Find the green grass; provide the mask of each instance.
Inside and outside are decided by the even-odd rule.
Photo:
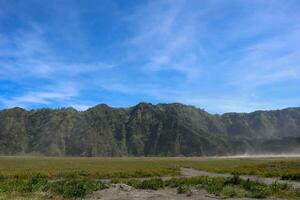
[[[33,177],[30,179],[4,179],[0,181],[0,199],[27,199],[61,199],[80,198],[84,197],[88,194],[90,194],[94,191],[104,189],[110,186],[98,180],[92,179],[80,179],[62,180],[49,182],[46,178],[38,177]]]
[[[189,185],[181,184],[183,185],[179,185],[177,189],[177,193],[180,194],[182,194],[187,193],[191,191],[191,189]]]
[[[138,189],[158,190],[166,187],[173,188],[177,188],[177,192],[180,194],[186,193],[191,191],[191,188],[205,190],[209,193],[226,198],[244,197],[255,198],[277,197],[287,199],[300,199],[300,190],[292,187],[286,184],[282,184],[276,183],[269,185],[247,180],[242,180],[237,175],[229,178],[211,177],[174,178],[167,180],[163,180],[159,178],[145,179],[114,179],[114,183],[124,183]],[[0,199],[70,199],[83,198],[87,195],[92,193],[95,191],[105,189],[110,187],[112,183],[105,183],[99,180],[90,178],[72,179],[65,179],[52,181],[48,181],[45,177],[38,175],[28,179],[21,179],[17,178],[11,179],[2,179],[0,182]]]
[[[212,172],[222,173],[226,173],[242,175],[255,175],[267,177],[280,177],[284,180],[291,180],[300,181],[300,158],[245,158],[223,159],[215,159],[211,158],[209,159],[203,160],[196,162],[191,161],[187,162],[184,166],[189,167],[196,169],[201,170]]]
[[[246,190],[245,189],[238,186],[232,186],[228,185],[228,186],[223,187],[220,195],[223,197],[228,198],[235,198],[233,197],[240,198],[250,196],[250,193]]]
[[[37,172],[48,178],[56,179],[57,178],[78,178],[82,177],[103,178],[112,178],[116,177],[118,178],[139,177],[170,176],[179,175],[178,167],[181,161],[170,162],[170,159],[150,158],[83,158],[61,157],[0,157],[0,178],[26,178],[34,176]]]
[[[253,198],[265,198],[270,196],[275,197],[287,199],[300,199],[300,189],[295,189],[289,185],[276,183],[269,185],[253,181],[239,179],[237,176],[234,176],[230,178],[210,177],[203,177],[181,178],[173,178],[169,180],[163,181],[162,179],[158,179],[142,180],[139,179],[129,180],[124,179],[119,182],[130,185],[138,189],[150,189],[155,190],[166,187],[177,188],[177,192],[180,194],[186,193],[190,191],[192,187],[199,189],[203,189],[212,194],[225,198],[240,198],[244,197]]]
[[[103,178],[112,178],[113,183],[123,182],[138,189],[150,189],[155,190],[166,187],[170,187],[177,188],[178,193],[187,193],[193,188],[203,189],[210,193],[227,198],[232,197],[240,197],[263,198],[270,196],[279,197],[287,199],[300,199],[300,192],[287,185],[281,184],[266,185],[249,181],[240,180],[237,175],[229,179],[201,177],[197,178],[173,178],[170,180],[164,181],[158,177],[165,176],[178,176],[180,167],[187,167],[214,172],[223,173],[258,175],[293,180],[300,180],[300,158],[294,158],[204,158],[162,158],[158,157],[148,158],[86,158],[64,157],[0,157],[0,200],[5,199],[57,199],[80,198],[97,190],[106,188],[110,186],[105,184],[98,179]],[[137,178],[139,177],[156,177],[151,179],[143,180],[126,178]]]
[[[259,175],[271,177],[281,177],[285,179],[299,180],[300,176],[300,158],[263,158],[238,158],[232,159],[210,158],[135,158],[131,157],[121,158],[84,158],[62,157],[0,157],[0,178],[29,178],[39,173],[50,179],[63,178],[78,178],[82,177],[101,178],[117,178],[140,177],[178,176],[180,167],[187,167],[214,172],[223,173],[232,173],[252,175]]]

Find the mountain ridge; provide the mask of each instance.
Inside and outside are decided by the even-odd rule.
[[[142,102],[134,106],[123,108],[114,108],[103,103],[83,111],[78,111],[74,108],[46,109],[27,110],[17,107],[9,109],[0,110],[0,154],[5,155],[28,154],[38,154],[56,156],[125,156],[129,155],[138,156],[149,156],[153,155],[168,156],[176,156],[180,155],[193,156],[228,155],[247,153],[291,153],[300,152],[300,141],[300,111],[299,107],[267,111],[256,111],[249,113],[237,113],[211,114],[204,110],[191,105],[185,105],[180,103],[162,104],[154,104]],[[288,145],[289,140],[292,145]]]
[[[300,106],[292,107],[288,107],[280,109],[281,108],[275,109],[267,109],[263,110],[263,109],[256,110],[249,112],[240,112],[232,111],[221,113],[211,113],[202,108],[189,104],[185,104],[177,102],[169,103],[159,103],[155,104],[144,102],[140,102],[135,105],[124,107],[119,107],[111,106],[107,104],[103,103],[98,104],[94,106],[92,106],[85,110],[79,110],[74,107],[71,106],[67,107],[62,107],[54,108],[46,107],[44,108],[28,109],[17,106],[9,108],[6,108],[0,109],[0,111],[8,110],[19,109],[26,111],[31,111],[42,110],[46,109],[47,110],[55,110],[72,109],[78,112],[85,112],[91,109],[98,107],[107,107],[113,109],[129,109],[137,106],[141,104],[144,105],[160,106],[169,105],[180,105],[190,107],[201,110],[208,113],[208,114],[215,115],[234,114],[248,114],[260,112],[272,112],[288,110],[292,110],[297,109],[295,110],[300,110]]]

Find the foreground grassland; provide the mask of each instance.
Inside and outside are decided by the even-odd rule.
[[[167,187],[172,188],[177,188],[178,194],[189,193],[193,187],[193,189],[205,190],[209,193],[224,198],[229,198],[233,197],[238,198],[246,197],[251,198],[258,198],[275,197],[287,199],[300,199],[300,190],[292,188],[292,187],[286,184],[272,183],[274,184],[269,185],[247,180],[243,180],[236,176],[229,178],[198,177],[188,178],[174,178],[167,180],[156,178],[142,180],[140,179],[115,179],[107,183],[93,179],[58,180],[54,182],[50,182],[44,177],[38,175],[29,179],[24,179],[0,180],[0,199],[68,199],[83,198],[87,195],[91,194],[93,191],[106,189],[117,183],[124,183],[137,189],[142,189],[155,190],[162,189]]]
[[[214,172],[223,173],[258,175],[300,181],[300,158],[130,158],[76,158],[26,157],[0,157],[0,199],[65,199],[78,197],[81,198],[95,191],[110,187],[111,182],[104,182],[98,179],[107,178],[111,178],[113,183],[125,183],[139,189],[158,189],[166,187],[176,187],[179,193],[183,193],[187,192],[192,188],[204,189],[210,193],[224,197],[249,197],[262,198],[270,196],[281,197],[289,199],[300,199],[300,191],[284,184],[265,185],[249,181],[244,181],[235,176],[230,179],[201,177],[199,178],[173,178],[170,180],[162,180],[157,177],[168,176],[176,176],[180,175],[180,167],[187,167]],[[125,178],[139,178],[141,177],[156,177],[150,180],[130,179]]]

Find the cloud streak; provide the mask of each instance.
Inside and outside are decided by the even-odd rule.
[[[0,99],[0,102],[6,106],[7,107],[13,107],[22,106],[26,108],[28,104],[48,105],[53,103],[53,101],[60,102],[68,101],[69,100],[73,97],[77,96],[78,95],[78,91],[76,89],[73,85],[66,85],[65,83],[62,85],[57,85],[53,89],[51,86],[48,90],[44,89],[43,91],[37,90],[39,91],[29,91],[22,95],[13,97],[8,99]]]
[[[162,102],[179,102],[196,105],[212,112],[247,111],[258,109],[280,108],[286,106],[297,106],[300,90],[294,86],[300,84],[300,42],[299,35],[300,5],[298,1],[291,0],[249,1],[224,0],[218,1],[188,1],[174,0],[154,1],[137,2],[133,5],[124,5],[117,1],[87,4],[80,2],[66,2],[58,6],[52,3],[42,5],[35,2],[21,3],[1,2],[0,15],[0,107],[23,106],[27,108],[73,106],[81,110],[102,102],[117,106],[134,104],[139,101]]]
[[[137,8],[137,10],[132,17],[133,19],[133,26],[136,31],[134,35],[129,42],[129,48],[134,50],[129,52],[134,55],[143,60],[144,68],[143,70],[149,72],[157,72],[167,70],[173,70],[182,73],[186,78],[191,79],[199,77],[200,73],[200,67],[201,63],[196,51],[195,46],[199,45],[196,40],[195,31],[197,27],[196,18],[193,14],[187,14],[187,9],[189,9],[183,1],[164,1],[160,2],[152,1],[145,6]]]

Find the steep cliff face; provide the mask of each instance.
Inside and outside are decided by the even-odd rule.
[[[226,126],[228,135],[231,136],[253,138],[265,138],[296,137],[300,136],[300,108],[288,108],[288,109],[273,111],[258,111],[251,113],[247,114],[229,113],[222,115],[222,121]]]
[[[221,115],[212,115],[200,109],[182,104],[160,104],[156,105],[142,103],[129,108],[112,108],[106,105],[102,104],[80,113],[74,109],[70,108],[56,110],[46,109],[27,111],[20,108],[9,109],[0,111],[0,154],[38,154],[58,156],[66,155],[79,156],[112,156],[133,155],[137,156],[166,155],[172,156],[181,155],[192,155],[196,156],[239,154],[247,152],[255,153],[266,152],[286,153],[290,152],[294,153],[300,150],[300,123],[300,108],[292,108],[274,111],[257,111],[249,114],[241,113],[229,113]]]
[[[14,109],[4,110],[0,112],[0,152],[3,154],[15,154],[20,152],[24,152],[27,148],[29,136],[27,132],[26,125],[26,117],[27,113],[25,110],[18,108],[12,108]]]

